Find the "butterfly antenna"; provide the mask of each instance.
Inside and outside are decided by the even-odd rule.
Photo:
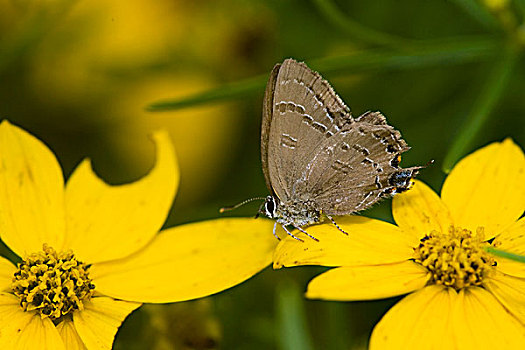
[[[411,169],[417,172],[421,169],[423,169],[429,167],[429,166],[434,164],[435,161],[432,159],[430,160],[426,163],[427,164],[421,166],[417,166],[411,167]]]
[[[220,214],[221,213],[225,213],[223,212],[234,210],[250,202],[257,200],[264,200],[267,198],[265,197],[255,197],[243,201],[233,206],[223,207],[219,209]]]

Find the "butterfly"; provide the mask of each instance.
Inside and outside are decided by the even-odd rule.
[[[410,148],[402,138],[400,133],[387,123],[386,118],[379,112],[367,112],[354,119],[350,110],[335,92],[328,82],[304,63],[287,58],[282,64],[277,64],[270,74],[264,97],[261,136],[261,152],[262,168],[269,193],[259,211],[275,221],[273,233],[277,238],[276,229],[278,223],[292,237],[301,241],[287,227],[293,227],[315,240],[303,227],[319,223],[326,217],[341,231],[346,234],[337,224],[333,217],[351,214],[370,207],[382,198],[406,191],[412,184],[412,179],[422,167],[418,166],[403,169],[399,166],[401,154]]]

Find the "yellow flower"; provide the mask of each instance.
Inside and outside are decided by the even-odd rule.
[[[270,233],[273,225],[269,220],[237,219],[222,219],[184,225],[159,231],[168,213],[178,186],[178,170],[173,149],[166,133],[160,132],[154,135],[157,151],[157,163],[148,175],[133,183],[117,186],[107,185],[94,173],[88,160],[83,161],[73,173],[65,186],[62,171],[54,155],[43,143],[20,128],[3,121],[0,125],[0,237],[7,246],[23,260],[15,266],[7,259],[0,257],[0,349],[110,349],[116,332],[125,317],[143,302],[159,303],[189,300],[213,294],[242,282],[269,264],[276,244]]]
[[[525,218],[519,219],[525,208],[525,157],[519,147],[508,139],[502,142],[491,144],[462,159],[446,179],[442,189],[441,198],[424,183],[417,181],[412,190],[395,197],[392,204],[396,226],[382,221],[361,217],[341,218],[339,224],[350,236],[345,236],[332,225],[320,225],[308,229],[320,242],[305,239],[305,244],[287,238],[279,244],[274,256],[274,267],[314,264],[337,267],[314,278],[308,285],[307,298],[345,301],[381,299],[410,293],[384,315],[371,334],[370,349],[523,349],[525,345],[525,265],[488,254],[484,248],[491,246],[519,254],[525,254]]]

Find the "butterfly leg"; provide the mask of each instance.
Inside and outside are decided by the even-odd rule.
[[[309,237],[313,239],[315,241],[319,242],[319,240],[305,231],[305,230],[300,227],[296,226],[293,226],[297,229],[308,236]]]
[[[299,241],[304,242],[303,240],[297,237],[290,232],[285,226],[286,225],[282,225],[282,227],[286,232],[289,235],[293,238]]]
[[[277,222],[275,222],[273,228],[273,235],[280,241],[281,239],[276,233]]]
[[[347,235],[349,234],[343,230],[339,226],[335,221],[330,215],[325,214],[331,221],[336,227],[339,230],[343,233]]]

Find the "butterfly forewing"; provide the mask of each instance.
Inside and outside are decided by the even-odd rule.
[[[328,83],[318,74],[310,70],[305,64],[297,62],[291,59],[286,59],[281,66],[276,66],[273,71],[266,91],[263,118],[262,148],[263,166],[267,164],[265,171],[272,190],[282,201],[293,199],[301,194],[296,190],[296,184],[302,172],[311,162],[311,158],[326,140],[330,138],[344,127],[353,121],[348,108],[335,93]],[[271,99],[272,113],[269,113]]]
[[[275,85],[281,64],[276,64],[271,73],[267,84],[263,101],[263,113],[261,131],[261,156],[262,168],[265,179],[266,185],[270,193],[274,194],[274,190],[272,187],[269,173],[268,158],[268,148],[270,132],[270,125],[271,125],[273,109],[273,98],[275,89]],[[278,187],[282,189],[282,186]]]

